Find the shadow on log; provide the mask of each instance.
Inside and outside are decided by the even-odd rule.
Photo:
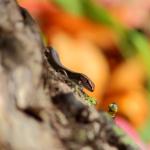
[[[18,6],[15,0],[0,0],[0,77],[0,149],[3,150],[67,150],[118,150],[116,149],[124,150],[135,149],[129,145],[127,145],[122,141],[120,136],[116,135],[112,128],[114,122],[105,113],[96,111],[93,107],[90,107],[85,104],[84,97],[81,97],[72,91],[74,83],[61,74],[56,72],[48,62],[44,54],[44,45],[41,38],[39,29],[36,23],[25,9]]]

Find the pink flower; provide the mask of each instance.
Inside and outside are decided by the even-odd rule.
[[[115,121],[117,125],[118,126],[125,131],[126,134],[130,137],[132,137],[130,138],[134,140],[133,141],[137,144],[140,149],[141,150],[148,150],[146,144],[143,143],[137,132],[131,124],[127,121],[121,117],[116,117]]]

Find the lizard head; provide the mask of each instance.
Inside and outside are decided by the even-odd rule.
[[[82,74],[80,76],[80,81],[83,87],[84,87],[88,90],[92,92],[94,91],[95,87],[95,85],[86,75]]]

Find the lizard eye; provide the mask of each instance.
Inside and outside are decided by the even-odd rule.
[[[87,79],[86,78],[81,76],[81,81],[84,83],[89,83]]]

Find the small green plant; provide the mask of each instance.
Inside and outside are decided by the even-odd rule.
[[[87,95],[85,95],[85,98],[89,106],[96,105],[96,99],[93,97],[91,97]]]

